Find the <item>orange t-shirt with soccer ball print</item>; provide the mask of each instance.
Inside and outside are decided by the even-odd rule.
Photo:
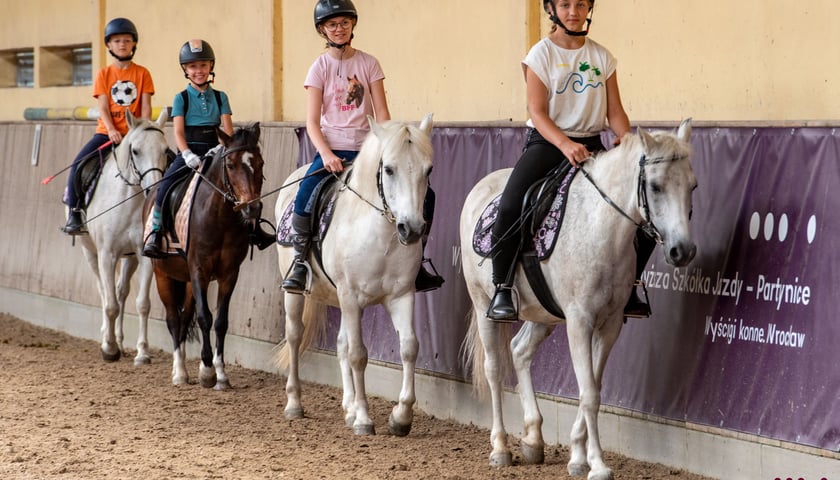
[[[126,107],[130,110],[132,115],[139,118],[141,114],[141,95],[145,93],[154,95],[154,86],[150,72],[145,67],[132,63],[127,68],[123,69],[113,64],[99,70],[95,78],[93,95],[96,99],[101,95],[108,95],[111,117],[116,128],[123,135],[127,134],[128,126],[125,114]],[[95,133],[108,134],[106,126],[100,118]]]

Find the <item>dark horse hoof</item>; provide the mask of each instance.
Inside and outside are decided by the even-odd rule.
[[[406,436],[410,433],[412,425],[410,423],[406,425],[402,425],[395,422],[392,415],[388,421],[389,431],[392,435],[401,437]]]
[[[121,357],[121,353],[119,349],[115,352],[116,353],[110,354],[101,350],[102,357],[105,362],[115,362],[119,361]]]

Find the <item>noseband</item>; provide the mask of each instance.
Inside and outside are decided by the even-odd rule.
[[[133,172],[138,178],[137,183],[132,183],[123,173],[119,166],[119,162],[116,162],[117,166],[117,176],[122,179],[125,184],[129,186],[141,186],[144,177],[151,172],[155,171],[159,172],[163,177],[165,171],[157,167],[152,167],[142,172],[141,173],[136,164],[131,143],[127,143],[128,153],[128,163]],[[150,130],[158,132],[162,135],[164,135],[163,130],[157,127],[150,126],[142,130],[142,132],[148,131]]]
[[[587,171],[583,167],[579,168],[587,180],[589,180],[605,201],[622,215],[633,223],[645,233],[650,238],[654,240],[659,244],[664,243],[661,234],[651,219],[649,204],[646,189],[647,181],[645,169],[647,165],[676,161],[687,157],[674,155],[669,157],[660,157],[649,160],[643,152],[639,161],[639,174],[637,182],[637,206],[643,211],[643,220],[640,222],[636,222],[624,211],[604,192],[598,186]]]
[[[239,210],[238,206],[242,203],[237,201],[235,192],[228,176],[226,166],[221,164],[222,174],[222,189],[217,186],[198,171],[195,172],[209,185],[227,201],[234,204],[234,210]],[[257,149],[258,145],[242,145],[231,148],[222,147],[222,150],[213,159],[223,159],[233,153],[244,151],[249,151]]]

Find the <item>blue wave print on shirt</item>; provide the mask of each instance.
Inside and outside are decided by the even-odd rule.
[[[563,88],[559,90],[555,90],[555,94],[563,94],[571,84],[574,92],[579,94],[584,92],[588,88],[597,88],[603,86],[603,82],[593,82],[594,78],[602,76],[600,68],[591,66],[589,63],[584,61],[579,64],[578,68],[579,72],[585,72],[590,77],[586,80],[581,73],[575,72],[571,73],[567,78]]]

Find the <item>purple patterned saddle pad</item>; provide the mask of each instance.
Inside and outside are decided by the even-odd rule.
[[[572,168],[569,172],[557,186],[556,193],[547,213],[534,233],[532,240],[538,261],[550,257],[554,247],[562,224],[568,193],[568,188],[578,168]],[[476,253],[486,258],[490,257],[494,244],[492,238],[493,225],[498,215],[499,203],[501,198],[501,194],[493,199],[486,207],[478,219],[473,236],[473,248]]]
[[[284,246],[293,246],[292,239],[293,235],[291,219],[293,212],[294,202],[292,201],[287,206],[276,229],[277,235],[277,242]],[[322,238],[327,230],[332,220],[337,196],[333,194],[325,206],[319,220],[318,239]]]

